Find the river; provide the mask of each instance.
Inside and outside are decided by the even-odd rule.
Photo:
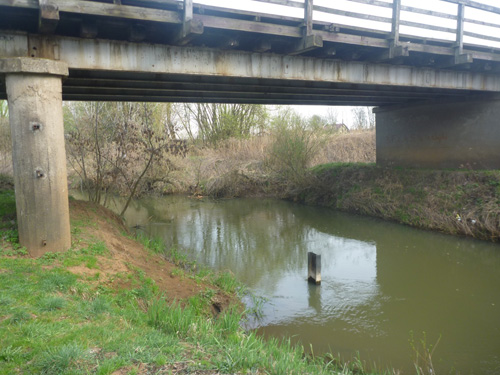
[[[149,236],[162,238],[168,246],[176,246],[201,263],[217,270],[229,270],[256,295],[264,298],[261,319],[251,319],[246,325],[266,336],[291,337],[316,354],[330,352],[347,360],[360,355],[367,365],[400,369],[405,373],[415,373],[413,365],[417,351],[434,350],[432,360],[437,374],[500,374],[500,245],[420,230],[380,220],[341,213],[332,210],[267,199],[200,200],[183,197],[168,197],[157,199],[145,199],[133,202],[125,215],[128,225],[140,224]],[[309,250],[322,255],[322,282],[319,286],[307,284],[307,254]]]

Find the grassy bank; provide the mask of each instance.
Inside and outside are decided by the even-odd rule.
[[[304,188],[295,198],[307,203],[329,207],[345,211],[378,217],[421,228],[452,234],[469,236],[483,240],[500,241],[500,171],[429,170],[415,169],[381,168],[373,164],[345,164],[339,163],[321,165],[313,168],[314,183]]]
[[[244,315],[236,295],[239,285],[229,274],[216,274],[206,271],[194,272],[177,251],[169,252],[174,264],[158,254],[164,250],[159,243],[147,240],[139,242],[130,237],[120,220],[108,210],[86,202],[70,201],[73,245],[69,251],[62,253],[49,253],[38,259],[31,259],[17,241],[13,190],[2,190],[0,197],[0,374],[25,373],[56,374],[287,374],[366,374],[360,360],[345,365],[330,357],[308,357],[302,347],[292,345],[286,340],[264,340],[251,332],[245,332],[239,324]]]

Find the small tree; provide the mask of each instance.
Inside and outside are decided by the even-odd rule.
[[[78,103],[70,107],[66,114],[67,122],[68,139],[67,146],[69,163],[81,179],[83,188],[88,192],[89,200],[106,205],[110,191],[125,191],[128,198],[121,214],[123,214],[137,192],[146,175],[154,165],[161,163],[168,169],[171,165],[168,155],[170,142],[167,118],[162,115],[163,109],[157,105],[145,103],[101,103],[89,102]]]
[[[265,127],[267,119],[267,111],[265,107],[260,105],[238,104],[207,104],[200,103],[196,104],[185,104],[184,108],[185,114],[182,121],[185,130],[192,140],[196,139],[200,141],[204,144],[215,146],[221,141],[231,138],[244,138],[249,136],[253,133],[260,131]]]
[[[310,178],[310,174],[308,170],[309,164],[312,161],[320,146],[320,141],[308,127],[307,122],[292,110],[286,109],[281,111],[272,120],[271,124],[273,140],[270,146],[266,162],[266,166],[284,180],[285,183],[290,183],[295,187],[303,185]]]

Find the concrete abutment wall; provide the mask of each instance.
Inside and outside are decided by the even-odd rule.
[[[62,105],[62,77],[68,74],[67,64],[48,60],[21,58],[0,60],[0,74],[5,74],[13,148],[13,162],[17,215],[20,244],[26,247],[31,256],[38,257],[47,252],[65,251],[71,247],[67,182],[66,160]]]
[[[476,100],[419,104],[389,108],[379,108],[375,110],[377,127],[376,138],[376,144],[377,164],[384,166],[395,166],[425,168],[435,168],[500,169],[500,100],[485,99]]]

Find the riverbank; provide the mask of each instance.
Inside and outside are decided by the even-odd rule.
[[[289,181],[275,174],[258,173],[254,170],[240,169],[203,181],[198,189],[193,193],[218,198],[251,197],[257,196],[286,199],[311,205],[327,207],[346,212],[371,216],[396,222],[418,228],[496,242],[500,241],[500,171],[437,170],[391,168],[378,167],[374,164],[358,163],[329,163],[315,166],[296,181]]]
[[[252,332],[246,332],[239,326],[243,315],[237,294],[239,285],[229,274],[195,270],[195,266],[185,261],[177,251],[170,251],[172,263],[161,256],[163,249],[160,243],[147,240],[140,242],[132,238],[119,218],[107,209],[87,202],[70,200],[72,248],[64,253],[49,253],[38,259],[33,259],[17,244],[14,192],[6,189],[10,183],[3,181],[0,199],[0,373],[82,374],[87,373],[108,374],[332,374],[366,373],[360,360],[343,365],[331,357],[313,357],[306,355],[303,347],[291,345],[289,341],[265,340]]]
[[[268,137],[239,140],[230,140],[215,149],[192,149],[185,160],[180,160],[182,174],[176,175],[174,180],[179,181],[177,192],[220,198],[251,197],[258,196],[285,199],[308,204],[328,207],[343,211],[376,217],[419,228],[495,242],[500,241],[500,171],[438,170],[394,168],[383,168],[375,165],[375,134],[372,130],[342,134],[330,135],[318,143],[318,147],[308,157],[307,168],[295,172],[294,153],[287,160],[271,160],[270,153],[274,140]],[[300,155],[300,147],[295,153]]]
[[[483,240],[496,242],[500,241],[500,171],[440,170],[385,168],[370,164],[355,164],[339,163],[320,165],[312,169],[311,178],[313,182],[288,198],[306,203],[328,207],[343,211],[378,217],[419,228],[438,231],[449,234],[468,236]]]

